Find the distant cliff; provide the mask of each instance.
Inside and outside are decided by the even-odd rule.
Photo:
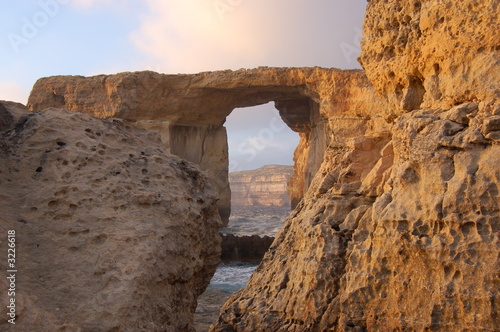
[[[231,189],[231,206],[290,206],[290,198],[287,186],[289,180],[293,173],[293,166],[273,165],[267,165],[255,170],[233,172],[229,173],[229,181]]]

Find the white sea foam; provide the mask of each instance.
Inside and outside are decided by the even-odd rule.
[[[209,287],[218,289],[222,291],[232,293],[240,289],[245,287],[248,280],[255,269],[258,265],[258,263],[234,262],[230,262],[226,263],[221,263],[218,267],[214,275],[211,280]]]

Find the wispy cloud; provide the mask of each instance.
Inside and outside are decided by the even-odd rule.
[[[356,63],[348,63],[339,45],[352,42],[355,31],[361,27],[361,18],[366,2],[347,0],[330,1],[280,0],[271,1],[257,0],[189,0],[185,1],[169,0],[147,0],[148,10],[142,17],[142,24],[131,35],[132,42],[138,49],[169,72],[195,72],[208,70],[248,68],[262,65],[277,66],[323,66],[354,67]]]
[[[221,21],[212,1],[197,0],[185,1],[174,1],[148,0],[150,12],[143,16],[143,23],[131,36],[133,42],[141,51],[150,56],[163,67],[167,70],[173,72],[195,72],[216,69],[232,68],[252,60],[261,59],[263,55],[258,46],[258,36],[248,32],[249,25],[242,20],[233,22],[229,20]]]
[[[229,152],[230,156],[229,161],[231,171],[247,169],[254,169],[263,165],[263,163],[286,164],[291,164],[293,152],[298,143],[298,134],[291,131],[281,119],[276,109],[270,104],[236,110],[228,117],[225,125],[227,129],[229,141]]]

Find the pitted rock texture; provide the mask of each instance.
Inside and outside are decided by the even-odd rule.
[[[262,67],[250,70],[208,72],[190,75],[167,75],[149,72],[124,73],[91,77],[63,76],[43,78],[37,81],[33,88],[28,104],[31,110],[39,110],[48,107],[60,107],[104,118],[112,116],[135,121],[137,125],[154,130],[160,133],[167,149],[174,154],[198,164],[215,179],[220,195],[219,208],[223,221],[227,223],[230,210],[230,193],[228,181],[228,157],[226,132],[223,123],[234,108],[252,106],[274,101],[284,122],[293,130],[300,134],[300,142],[295,153],[295,170],[289,189],[293,207],[300,201],[320,166],[332,132],[338,133],[338,137],[359,135],[369,123],[376,127],[382,117],[374,111],[387,108],[384,101],[378,96],[362,71],[318,68],[274,68]]]
[[[290,196],[288,190],[288,183],[293,173],[293,166],[275,165],[267,165],[255,170],[241,171],[229,173],[229,179],[231,190],[231,202],[232,206],[290,206]]]
[[[324,331],[335,328],[335,324],[322,321],[324,317],[334,319],[331,313],[325,314],[329,306],[338,309],[341,290],[339,286],[346,267],[346,253],[354,232],[362,219],[371,215],[370,210],[375,199],[377,190],[390,175],[393,162],[392,145],[388,136],[382,132],[368,136],[354,137],[330,146],[325,155],[325,160],[306,195],[288,219],[261,263],[252,276],[246,288],[233,296],[222,309],[218,320],[211,329],[215,331],[316,331]],[[368,183],[372,189],[366,190]],[[380,165],[384,159],[384,166]]]
[[[192,320],[197,298],[205,289],[220,260],[220,237],[217,230],[222,224],[217,212],[217,195],[214,186],[197,166],[165,152],[158,134],[137,128],[124,120],[114,119],[101,120],[88,115],[53,108],[38,112],[28,112],[22,105],[2,102],[0,108],[1,123],[0,156],[0,231],[16,230],[16,264],[18,269],[16,296],[17,312],[16,325],[8,324],[6,314],[0,318],[0,330],[5,331],[115,331],[194,331]],[[6,278],[0,280],[1,304],[4,309],[8,302]],[[2,270],[7,271],[6,258],[0,264]],[[1,240],[2,251],[7,252],[6,241]]]
[[[233,295],[223,308],[217,321],[210,328],[214,331],[497,331],[499,326],[500,280],[500,169],[500,113],[498,77],[498,10],[496,1],[388,1],[370,0],[367,9],[361,61],[376,88],[391,106],[377,110],[389,123],[384,131],[368,122],[356,135],[342,136],[341,131],[328,132],[330,138],[323,162],[303,199],[292,213],[245,289]]]
[[[304,199],[292,213],[245,289],[234,295],[224,306],[211,331],[383,331],[387,330],[436,331],[465,330],[495,331],[499,325],[498,306],[500,285],[498,256],[500,251],[499,182],[500,147],[498,138],[486,138],[484,129],[498,117],[489,114],[487,105],[465,104],[446,110],[438,109],[414,111],[398,118],[392,130],[392,138],[383,135],[352,138],[346,145],[331,146],[327,151],[325,161]],[[469,115],[467,124],[456,122],[464,111]]]
[[[499,98],[500,52],[500,19],[498,13],[498,0],[470,1],[431,0],[393,1],[370,0],[368,4],[364,25],[361,56],[360,61],[374,87],[391,102],[391,108],[386,111],[386,118],[393,119],[403,112],[423,108],[447,107],[468,102],[477,102]]]

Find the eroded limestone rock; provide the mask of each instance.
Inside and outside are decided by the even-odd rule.
[[[325,160],[305,197],[292,213],[261,263],[252,276],[246,288],[233,296],[223,307],[218,322],[212,327],[213,331],[229,331],[233,329],[237,331],[324,331],[337,327],[329,321],[323,322],[324,317],[335,320],[331,313],[324,315],[329,307],[340,309],[339,301],[342,290],[339,285],[346,269],[346,254],[354,232],[365,217],[371,216],[371,207],[376,198],[364,190],[368,183],[374,182],[371,170],[380,169],[379,161],[391,155],[387,151],[390,137],[382,133],[348,139],[342,144],[330,145],[325,155]],[[386,178],[391,174],[392,158],[388,167],[381,178]]]
[[[499,98],[500,59],[499,55],[500,41],[500,21],[498,17],[498,0],[472,1],[426,0],[404,1],[392,1],[370,0],[368,4],[363,30],[362,51],[360,61],[370,80],[378,91],[392,103],[390,109],[384,111],[388,119],[393,119],[403,112],[424,108],[447,107],[468,102],[477,102]]]
[[[52,108],[39,112],[28,112],[22,105],[2,102],[0,106],[1,128],[0,151],[0,232],[7,237],[7,230],[16,230],[16,325],[7,324],[8,315],[0,318],[0,330],[5,331],[136,331],[140,330],[193,331],[192,318],[198,296],[204,291],[220,260],[220,238],[217,229],[222,225],[217,210],[217,195],[214,185],[197,166],[165,152],[158,134],[134,127],[128,121],[116,119],[101,120],[88,115]],[[7,279],[0,279],[1,307],[7,307]],[[7,270],[6,259],[0,262],[2,272]],[[1,240],[2,252],[7,253],[6,241]]]
[[[219,208],[223,221],[227,223],[230,209],[230,194],[228,182],[228,162],[227,139],[223,123],[234,108],[252,106],[274,101],[284,122],[293,130],[300,134],[300,142],[295,154],[295,171],[289,188],[293,207],[301,200],[323,160],[323,155],[331,139],[330,133],[335,132],[341,137],[354,137],[365,131],[368,124],[377,126],[377,119],[382,119],[374,110],[386,108],[384,101],[377,96],[373,88],[362,71],[318,68],[274,68],[263,67],[250,70],[208,72],[190,75],[167,75],[150,72],[122,73],[114,75],[103,75],[91,77],[63,76],[43,78],[37,81],[30,96],[28,104],[31,110],[38,110],[48,107],[60,107],[93,115],[102,118],[117,117],[134,121],[137,125],[160,132],[167,149],[176,155],[198,164],[215,179],[220,195]]]
[[[304,199],[291,215],[245,289],[233,296],[223,308],[213,331],[345,331],[364,330],[373,331],[406,329],[415,331],[464,329],[493,331],[499,323],[497,302],[500,286],[498,255],[500,244],[499,190],[500,182],[499,160],[500,146],[497,140],[485,138],[480,131],[495,120],[495,116],[484,116],[485,105],[478,108],[474,117],[469,117],[469,126],[447,119],[460,114],[462,108],[475,109],[465,103],[445,112],[439,109],[413,111],[397,119],[392,131],[392,137],[373,135],[351,139],[346,146],[330,146],[323,164]]]
[[[390,107],[377,110],[392,125],[383,130],[370,121],[354,135],[345,137],[337,131],[329,132],[330,140],[321,166],[302,201],[292,213],[245,289],[233,295],[222,309],[218,321],[211,327],[213,331],[496,331],[500,325],[499,307],[500,267],[498,259],[500,251],[500,154],[498,118],[499,113],[498,18],[496,1],[372,1],[368,4],[361,62],[378,91],[389,101]]]

